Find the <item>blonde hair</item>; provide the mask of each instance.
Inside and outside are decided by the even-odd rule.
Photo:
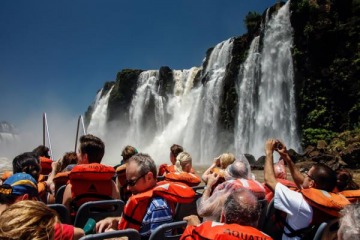
[[[2,212],[1,216],[0,227],[0,239],[7,240],[13,240],[17,239],[28,240],[43,240],[54,239],[55,225],[58,221],[56,212],[53,210],[48,208],[44,203],[37,201],[27,200],[23,200],[11,205],[11,206]]]
[[[231,153],[222,153],[224,154],[220,155],[220,166],[222,169],[226,169],[226,167],[233,163],[235,160],[235,156]]]
[[[192,159],[189,153],[185,152],[180,152],[176,158],[175,169],[176,172],[184,172],[184,169],[187,164],[192,164]]]

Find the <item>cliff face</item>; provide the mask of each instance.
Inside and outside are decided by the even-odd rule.
[[[291,21],[293,29],[293,47],[292,51],[294,66],[296,102],[298,121],[303,146],[316,143],[317,139],[323,139],[328,141],[335,136],[335,132],[350,130],[359,127],[360,119],[360,21],[360,0],[291,0]],[[239,67],[244,61],[252,39],[261,33],[261,21],[281,7],[282,3],[278,3],[270,8],[269,12],[264,12],[262,16],[250,13],[245,20],[249,32],[242,36],[235,37],[231,61],[226,68],[222,100],[220,107],[220,127],[229,133],[227,136],[230,140],[233,136],[238,99],[236,88],[236,83]],[[109,90],[113,86],[108,105],[108,122],[116,120],[126,123],[129,118],[129,110],[132,99],[136,90],[138,77],[143,70],[125,69],[118,73],[115,83],[106,83],[103,91]],[[168,94],[172,94],[174,83],[172,71],[169,67],[162,67],[159,71],[159,94],[166,98]],[[200,70],[194,81],[194,85],[207,83],[207,76]],[[202,70],[206,68],[207,60],[213,49],[211,47],[207,52]],[[90,106],[85,118],[90,119],[92,110]],[[150,103],[148,111],[152,111]]]
[[[291,20],[294,31],[294,38],[293,57],[295,69],[295,75],[297,98],[297,108],[300,126],[303,134],[303,144],[311,143],[310,139],[320,134],[328,140],[333,136],[333,132],[340,132],[358,127],[360,120],[360,79],[360,0],[330,0],[316,1],[292,0],[291,5],[292,13]]]

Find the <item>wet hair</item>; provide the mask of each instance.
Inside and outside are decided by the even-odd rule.
[[[355,239],[359,239],[360,233],[360,203],[355,203],[347,206],[343,209],[340,212],[342,216],[339,221],[340,225],[339,231],[338,232],[338,236],[341,236],[341,239],[346,240]]]
[[[247,189],[243,188],[238,189],[233,191],[226,200],[224,204],[223,212],[225,217],[225,220],[227,224],[235,223],[244,226],[248,226],[257,227],[258,222],[260,215],[260,206],[256,197],[252,192]]]
[[[128,145],[122,150],[121,156],[122,156],[124,161],[128,160],[130,157],[138,153],[137,149],[132,146]]]
[[[103,141],[99,138],[93,135],[89,134],[80,137],[80,148],[81,154],[87,154],[88,156],[88,162],[91,163],[100,163],[104,155],[105,150],[105,146]]]
[[[359,185],[355,182],[354,183],[351,173],[347,170],[343,169],[336,171],[337,175],[337,187],[339,191],[348,190],[354,190],[359,189]]]
[[[41,167],[40,162],[40,161],[37,154],[33,152],[26,152],[24,153],[19,155],[14,158],[12,163],[13,165],[13,173],[19,173],[23,172],[29,174],[37,181],[40,174]]]
[[[66,152],[63,156],[61,160],[61,164],[60,169],[59,171],[63,171],[67,166],[73,164],[77,164],[78,162],[78,160],[76,152],[72,152],[74,151],[70,152]]]
[[[314,170],[311,177],[312,177],[315,182],[316,186],[316,188],[330,192],[335,188],[337,181],[336,172],[326,165],[321,163],[318,163],[313,166]]]
[[[39,146],[35,148],[32,152],[36,153],[38,156],[43,157],[50,158],[50,156],[48,152],[49,152],[49,148],[43,145],[39,145]]]
[[[143,153],[139,153],[134,155],[129,159],[129,163],[132,161],[136,162],[139,167],[138,172],[139,176],[145,175],[146,173],[151,172],[152,172],[155,179],[156,179],[157,173],[157,171],[156,166],[154,160],[147,154]]]
[[[189,153],[185,152],[180,152],[176,158],[175,168],[176,172],[183,172],[184,170],[184,168],[187,164],[192,163],[192,159]]]
[[[183,147],[179,145],[175,144],[174,144],[170,147],[170,151],[176,159],[177,155],[178,157],[178,154],[184,151]]]
[[[44,203],[37,201],[25,200],[13,204],[3,211],[1,215],[0,228],[0,239],[7,240],[21,239],[24,240],[43,240],[54,239],[55,231],[55,225],[57,222],[57,215],[55,211],[48,208]]]

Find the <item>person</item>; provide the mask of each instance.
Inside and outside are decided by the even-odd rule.
[[[160,165],[158,173],[158,176],[162,176],[170,172],[174,172],[175,170],[176,157],[177,157],[179,153],[184,151],[183,147],[177,144],[173,144],[170,148],[170,159],[171,165],[165,164]]]
[[[127,144],[122,151],[121,155],[123,158],[120,165],[116,167],[116,184],[118,188],[120,191],[120,197],[125,203],[131,195],[131,192],[127,190],[126,181],[126,168],[128,160],[134,155],[138,153],[136,148],[132,146],[128,145]]]
[[[44,203],[37,201],[25,200],[13,204],[1,213],[0,230],[0,239],[7,240],[18,239],[27,240],[31,240],[35,239],[40,240],[44,239],[45,240],[51,239],[60,240],[76,240],[81,238],[84,234],[83,230],[79,228],[75,228],[70,225],[61,224],[55,211],[47,207]]]
[[[295,183],[294,182],[287,179],[287,174],[285,166],[285,163],[283,159],[279,159],[279,161],[273,165],[274,167],[274,171],[276,179],[279,182],[293,190],[297,190],[297,187]],[[272,190],[264,183],[263,185],[265,189],[266,194],[265,198],[269,204],[271,200],[272,200],[274,195]]]
[[[274,139],[270,139],[266,141],[265,148],[266,158],[265,156],[264,177],[265,183],[274,193],[274,208],[280,210],[287,214],[284,224],[284,229],[282,239],[300,239],[312,228],[312,224],[319,224],[324,221],[330,220],[338,215],[339,208],[346,206],[350,202],[345,198],[336,194],[331,193],[336,185],[336,173],[329,167],[323,164],[318,163],[312,166],[306,174],[302,175],[293,162],[286,150],[286,146],[278,140]],[[286,162],[296,185],[301,190],[300,192],[294,191],[285,186],[276,180],[273,165],[273,151],[277,151]],[[320,204],[316,205],[315,202],[318,203],[318,198],[326,202],[327,206],[326,211]],[[328,194],[323,194],[325,190]]]
[[[41,174],[41,170],[42,170],[39,158],[37,154],[33,152],[26,152],[19,155],[14,158],[12,163],[13,165],[13,173],[20,173],[22,172],[30,174],[37,182],[37,184],[40,200],[46,203],[48,198],[48,191],[49,187],[47,184],[45,176]]]
[[[37,200],[38,198],[37,182],[32,176],[26,173],[15,173],[4,181],[3,185],[0,186],[0,214],[8,207],[13,204],[19,201],[24,200]]]
[[[178,182],[182,182],[192,187],[192,186],[196,186],[200,184],[201,183],[201,179],[196,175],[192,173],[192,159],[189,153],[185,152],[180,152],[176,158],[175,166],[175,170],[174,172],[170,172],[165,174],[165,180],[169,181]]]
[[[68,176],[73,167],[76,166],[78,161],[76,152],[70,151],[72,152],[67,152],[63,155],[64,156],[56,161],[53,161],[51,166],[52,170],[48,176],[48,177],[46,181],[48,188],[52,196],[52,197],[48,199],[54,200],[54,197],[57,191],[62,185],[66,185],[68,181]],[[52,202],[48,201],[48,203],[54,203]]]
[[[41,174],[46,175],[48,175],[51,171],[51,165],[53,161],[52,160],[50,154],[49,156],[49,151],[50,149],[44,145],[40,145],[34,149],[33,150],[32,152],[38,155],[40,161],[41,167]]]
[[[214,172],[215,172],[221,176],[223,176],[226,168],[235,161],[235,156],[231,153],[224,153],[222,154],[216,158],[214,160],[211,166],[206,170],[205,171],[202,176],[202,180],[206,183],[207,183],[208,177],[208,175]]]
[[[119,192],[114,181],[112,179],[115,173],[114,167],[112,167],[100,164],[105,152],[105,145],[101,139],[91,134],[80,136],[80,144],[77,156],[78,156],[78,164],[70,171],[69,178],[70,182],[66,187],[63,196],[63,203],[69,210],[74,217],[76,211],[84,202],[92,200],[99,200],[101,195],[105,199],[119,199]],[[94,194],[89,197],[84,197],[90,195],[88,194]]]
[[[359,185],[354,181],[352,176],[350,172],[348,170],[344,169],[340,169],[336,171],[337,177],[337,184],[336,184],[338,191],[351,190],[355,190],[360,189]]]
[[[39,202],[35,201],[22,201],[12,205],[5,210],[1,215],[0,228],[0,239],[7,240],[17,239],[30,240],[34,239],[41,240],[55,239],[55,225],[57,222],[57,218],[56,214],[53,210],[49,209],[43,204]]]
[[[219,221],[221,216],[221,210],[227,197],[235,190],[239,188],[247,188],[254,192],[259,199],[263,199],[265,196],[265,190],[261,183],[255,180],[251,179],[251,175],[250,166],[247,159],[244,155],[242,155],[226,168],[224,175],[225,182],[218,185],[214,188],[217,183],[220,176],[214,172],[208,176],[208,181],[202,196],[198,202],[197,206],[198,214],[206,220]]]
[[[339,228],[337,232],[337,236],[339,240],[351,240],[360,239],[360,203],[354,203],[352,204],[347,206],[341,211],[341,215],[342,215],[339,221]]]
[[[222,208],[220,223],[208,221],[201,223],[198,217],[193,215],[184,218],[188,223],[188,225],[180,238],[181,240],[204,239],[260,239],[264,240],[272,238],[259,230],[256,229],[260,215],[260,204],[259,204],[256,196],[250,191],[244,188],[239,188],[241,189],[234,190],[227,198]]]
[[[148,154],[138,153],[130,158],[127,164],[126,172],[127,186],[128,188],[133,194],[128,201],[123,213],[126,217],[109,217],[96,223],[96,232],[102,232],[112,230],[121,230],[127,228],[133,228],[138,229],[142,239],[148,239],[151,234],[156,228],[162,224],[172,222],[172,209],[168,202],[162,197],[156,196],[151,198],[152,194],[151,190],[155,188],[157,184],[156,175],[156,166],[154,161]],[[150,202],[145,204],[144,203],[145,208],[143,213],[139,203],[149,192],[149,197],[145,200]],[[136,218],[140,220],[138,221],[125,222],[130,218]],[[129,210],[135,214],[136,216],[127,215]],[[132,204],[136,205],[136,211],[130,207]],[[137,226],[131,224],[135,222],[139,222]]]

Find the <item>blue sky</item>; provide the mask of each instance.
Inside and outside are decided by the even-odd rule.
[[[0,105],[0,121],[8,121],[19,127],[31,115],[38,116],[40,121],[42,112],[63,111],[68,115],[76,117],[84,113],[95,97],[97,91],[103,86],[104,82],[114,80],[118,71],[125,68],[144,69],[158,69],[162,66],[168,66],[173,69],[187,69],[193,66],[200,66],[207,49],[228,38],[245,34],[244,16],[250,11],[262,12],[277,1],[273,0],[228,0],[224,1],[206,0],[180,0],[176,1],[154,0],[128,0],[64,0],[60,1],[38,0],[1,0],[0,5],[0,84],[1,88]]]

